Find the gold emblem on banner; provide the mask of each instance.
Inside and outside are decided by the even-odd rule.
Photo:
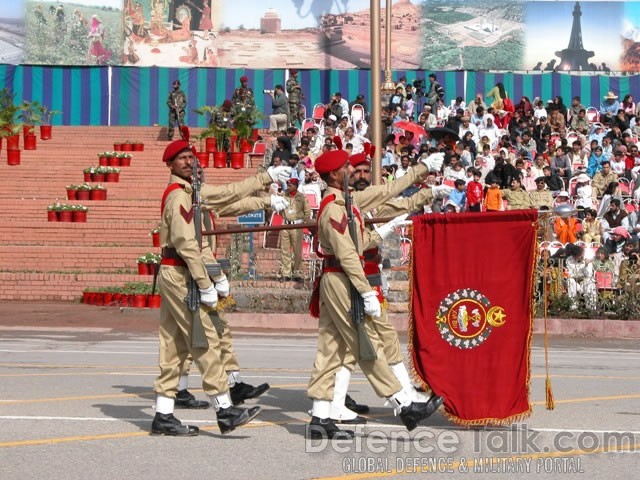
[[[478,291],[473,289],[459,289],[446,296],[440,303],[436,316],[436,325],[443,339],[452,346],[462,349],[471,349],[479,346],[488,338],[494,328],[504,326],[507,316],[503,308],[499,306],[492,306],[488,298]]]

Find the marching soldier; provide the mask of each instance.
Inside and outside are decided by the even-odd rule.
[[[179,386],[180,369],[190,354],[202,373],[203,388],[213,403],[217,414],[217,423],[223,435],[249,422],[259,413],[260,407],[241,409],[233,406],[229,393],[228,380],[221,358],[219,337],[205,308],[211,309],[217,307],[218,297],[228,291],[228,283],[222,274],[210,279],[205,265],[206,261],[198,244],[193,223],[202,219],[194,219],[191,181],[193,173],[192,166],[196,151],[187,141],[174,141],[166,147],[162,160],[171,171],[170,184],[164,192],[161,205],[161,222],[160,235],[163,248],[161,266],[158,276],[159,291],[163,298],[160,314],[160,347],[159,360],[160,374],[155,381],[154,390],[156,394],[156,412],[151,429],[152,435],[194,436],[199,432],[198,427],[182,424],[173,414],[175,399]],[[212,205],[222,202],[235,202],[288,174],[287,169],[274,168],[243,181],[220,186],[201,185],[201,198]],[[196,315],[197,320],[188,309],[185,301],[190,277],[196,282],[199,289],[201,307]],[[204,332],[206,347],[192,345],[192,328],[199,319]]]
[[[361,261],[365,239],[364,223],[356,206],[353,207],[354,229],[355,239],[351,238],[344,188],[344,179],[351,173],[347,152],[340,150],[326,152],[316,160],[315,168],[328,187],[323,198],[318,215],[318,235],[323,254],[323,270],[314,290],[311,308],[312,315],[319,316],[318,350],[314,364],[307,394],[313,400],[312,417],[308,430],[311,438],[352,438],[354,432],[340,430],[330,418],[331,402],[335,375],[341,367],[342,360],[349,351],[357,358],[361,369],[378,395],[389,400],[409,431],[413,430],[419,422],[431,415],[442,403],[442,399],[424,403],[414,403],[389,367],[380,338],[370,322],[366,320],[362,326],[375,353],[372,359],[360,358],[358,334],[350,314],[352,293],[361,297],[364,313],[370,317],[380,317],[381,308],[376,291],[372,289],[366,278]],[[371,189],[385,201],[402,191],[402,185],[392,184]]]
[[[255,101],[254,94],[252,89],[248,87],[248,76],[243,76],[240,78],[241,86],[235,89],[231,100],[236,109],[243,111],[247,110],[252,111],[255,107]]]
[[[280,281],[290,281],[292,277],[297,282],[302,281],[301,271],[302,269],[302,236],[303,232],[299,229],[293,229],[289,230],[281,230],[279,235],[281,252]],[[281,212],[286,224],[296,224],[303,223],[311,219],[312,214],[311,209],[306,198],[302,193],[298,191],[299,180],[296,178],[289,178],[286,183],[287,187],[283,197],[287,203],[287,207]],[[292,258],[291,251],[293,248],[293,271],[292,268]]]
[[[175,80],[172,85],[173,89],[169,94],[167,101],[167,104],[169,108],[169,119],[167,136],[169,141],[173,140],[174,130],[176,122],[182,139],[182,128],[184,125],[184,119],[187,101],[185,93],[180,88],[181,84],[179,80]]]
[[[372,318],[373,326],[382,341],[385,355],[392,371],[404,389],[415,402],[438,402],[439,397],[434,395],[430,398],[415,390],[411,382],[409,374],[405,366],[397,332],[390,322],[386,310],[383,305],[380,317]],[[347,395],[349,380],[356,363],[355,357],[350,353],[346,356],[341,368],[336,374],[334,393],[331,409],[331,419],[339,423],[365,423],[364,419],[356,414],[365,413],[370,409],[366,406],[358,404]],[[380,205],[370,204],[368,211],[360,210],[363,215],[381,217],[397,217],[403,214],[414,212],[429,204],[435,198],[442,198],[448,195],[452,187],[442,185],[425,188],[408,198],[394,198]],[[368,243],[364,248],[364,270],[370,285],[377,293],[379,301],[384,305],[380,268],[381,259],[379,246],[383,239],[393,232],[393,228],[384,225],[376,229],[370,226],[366,227],[370,234]],[[349,161],[354,171],[349,182],[356,191],[352,194],[357,202],[370,193],[371,177],[370,161],[365,153],[350,156]],[[414,167],[423,172],[423,167]]]
[[[301,103],[304,98],[301,86],[298,82],[297,77],[298,71],[294,69],[290,69],[289,72],[290,76],[286,83],[286,89],[288,96],[289,105],[290,125],[294,127],[301,127],[304,120]]]

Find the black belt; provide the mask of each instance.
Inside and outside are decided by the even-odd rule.
[[[325,257],[323,260],[323,270],[329,272],[333,271],[334,272],[344,273],[341,266],[340,262],[337,258],[333,257]],[[381,273],[375,273],[373,274],[365,275],[370,286],[381,286],[382,282]]]
[[[165,258],[178,259],[182,260],[182,257],[180,256],[175,248],[165,247],[162,250],[162,257]]]

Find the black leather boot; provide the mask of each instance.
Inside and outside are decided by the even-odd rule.
[[[443,404],[443,398],[434,394],[433,394],[426,403],[422,403],[414,402],[407,406],[402,408],[400,414],[403,423],[409,431],[415,430],[419,422],[427,418],[437,410]]]
[[[228,433],[232,431],[236,428],[249,422],[259,414],[261,407],[257,406],[246,409],[237,408],[232,406],[227,408],[221,408],[217,413],[217,422],[222,434]]]
[[[243,382],[237,382],[229,391],[232,402],[234,406],[241,405],[246,400],[256,398],[268,391],[270,387],[269,383],[264,383],[255,387]]]
[[[354,436],[354,432],[351,430],[342,430],[338,428],[332,419],[328,418],[324,419],[314,416],[312,416],[311,422],[307,425],[306,432],[306,438],[311,439],[321,439],[326,438],[331,439],[335,438],[339,440],[351,440]]]
[[[370,410],[369,406],[363,404],[359,404],[347,394],[345,400],[345,406],[349,409],[353,411],[358,414],[364,414],[369,413]]]
[[[184,425],[172,414],[166,414],[156,413],[151,426],[151,435],[183,436],[197,436],[199,432],[198,426]]]
[[[175,408],[192,409],[206,409],[210,407],[210,403],[205,401],[197,400],[194,395],[187,390],[179,390],[175,398]]]

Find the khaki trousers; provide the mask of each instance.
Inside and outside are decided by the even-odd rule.
[[[187,294],[187,283],[188,277],[184,268],[167,266],[162,265],[158,277],[159,293],[163,296],[160,312],[160,326],[159,330],[160,344],[159,360],[160,374],[157,378],[154,385],[154,391],[159,395],[173,398],[177,394],[179,378],[189,355],[193,358],[201,373],[203,390],[209,395],[217,395],[228,391],[227,377],[221,359],[219,338],[207,313],[201,309],[200,316],[208,342],[208,348],[191,348],[191,335],[192,313],[188,310],[184,300]]]
[[[307,393],[308,397],[315,400],[332,400],[336,373],[342,366],[349,353],[355,358],[359,356],[357,331],[348,313],[350,306],[350,283],[343,273],[324,273],[320,281],[320,310],[318,348]],[[360,368],[369,381],[377,395],[381,397],[390,397],[401,390],[401,386],[389,366],[380,337],[370,321],[365,321],[365,328],[376,352],[378,359],[371,361],[357,361]]]
[[[280,272],[282,276],[292,276],[292,258],[291,251],[293,248],[293,272],[297,274],[302,271],[302,230],[300,229],[284,230],[280,231],[281,263]]]
[[[366,322],[371,322],[374,328],[383,344],[384,353],[390,366],[404,361],[404,357],[401,351],[401,346],[397,332],[389,320],[387,310],[383,308],[381,316],[376,318],[368,318]],[[345,357],[345,361],[344,366],[352,372],[357,362],[355,357],[349,352]]]

